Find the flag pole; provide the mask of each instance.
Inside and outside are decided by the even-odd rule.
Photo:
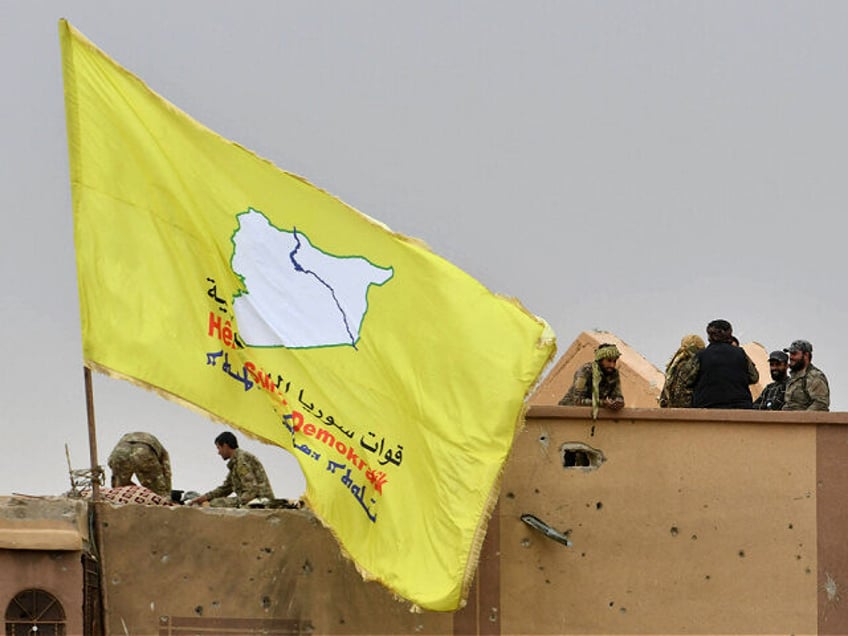
[[[93,398],[93,392],[91,375],[91,371],[88,366],[84,366],[84,373],[87,415],[90,458],[91,469],[92,501],[96,502],[99,501],[99,482],[100,470],[98,465]]]

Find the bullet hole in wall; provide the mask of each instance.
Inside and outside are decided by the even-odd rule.
[[[598,469],[606,460],[602,451],[585,444],[578,442],[566,442],[560,448],[563,467],[567,469],[576,469],[586,471],[590,471]]]

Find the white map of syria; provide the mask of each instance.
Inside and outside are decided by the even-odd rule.
[[[289,231],[274,227],[264,214],[252,208],[238,215],[239,226],[232,238],[234,248],[231,269],[242,278],[246,291],[234,299],[233,306],[241,339],[249,346],[282,346],[290,348],[302,348],[345,345],[356,346],[368,306],[367,295],[370,285],[382,285],[393,276],[393,268],[376,266],[360,256],[338,256],[326,253],[313,246],[305,235],[296,229]]]

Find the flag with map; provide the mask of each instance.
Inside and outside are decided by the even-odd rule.
[[[474,572],[487,522],[497,496],[500,472],[523,420],[524,398],[555,351],[554,338],[545,322],[527,312],[516,300],[498,296],[417,241],[396,233],[324,191],[197,123],[107,56],[64,20],[60,25],[84,362],[94,370],[144,386],[296,456],[306,478],[305,502],[329,529],[366,578],[377,580],[421,608],[448,611],[461,606]]]

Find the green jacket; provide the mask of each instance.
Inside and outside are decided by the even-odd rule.
[[[592,362],[588,362],[580,367],[575,373],[572,386],[559,402],[559,405],[574,406],[592,406]],[[607,398],[623,400],[619,372],[616,368],[611,375],[602,374],[599,386],[599,402]]]
[[[828,381],[824,373],[810,363],[804,370],[791,375],[785,389],[785,400],[782,410],[807,410],[828,411],[830,402]]]
[[[209,500],[221,497],[226,497],[232,493],[236,494],[239,505],[244,505],[256,498],[264,498],[273,499],[274,495],[264,468],[261,463],[255,456],[239,448],[234,450],[232,455],[227,464],[228,474],[222,485],[204,495]]]

